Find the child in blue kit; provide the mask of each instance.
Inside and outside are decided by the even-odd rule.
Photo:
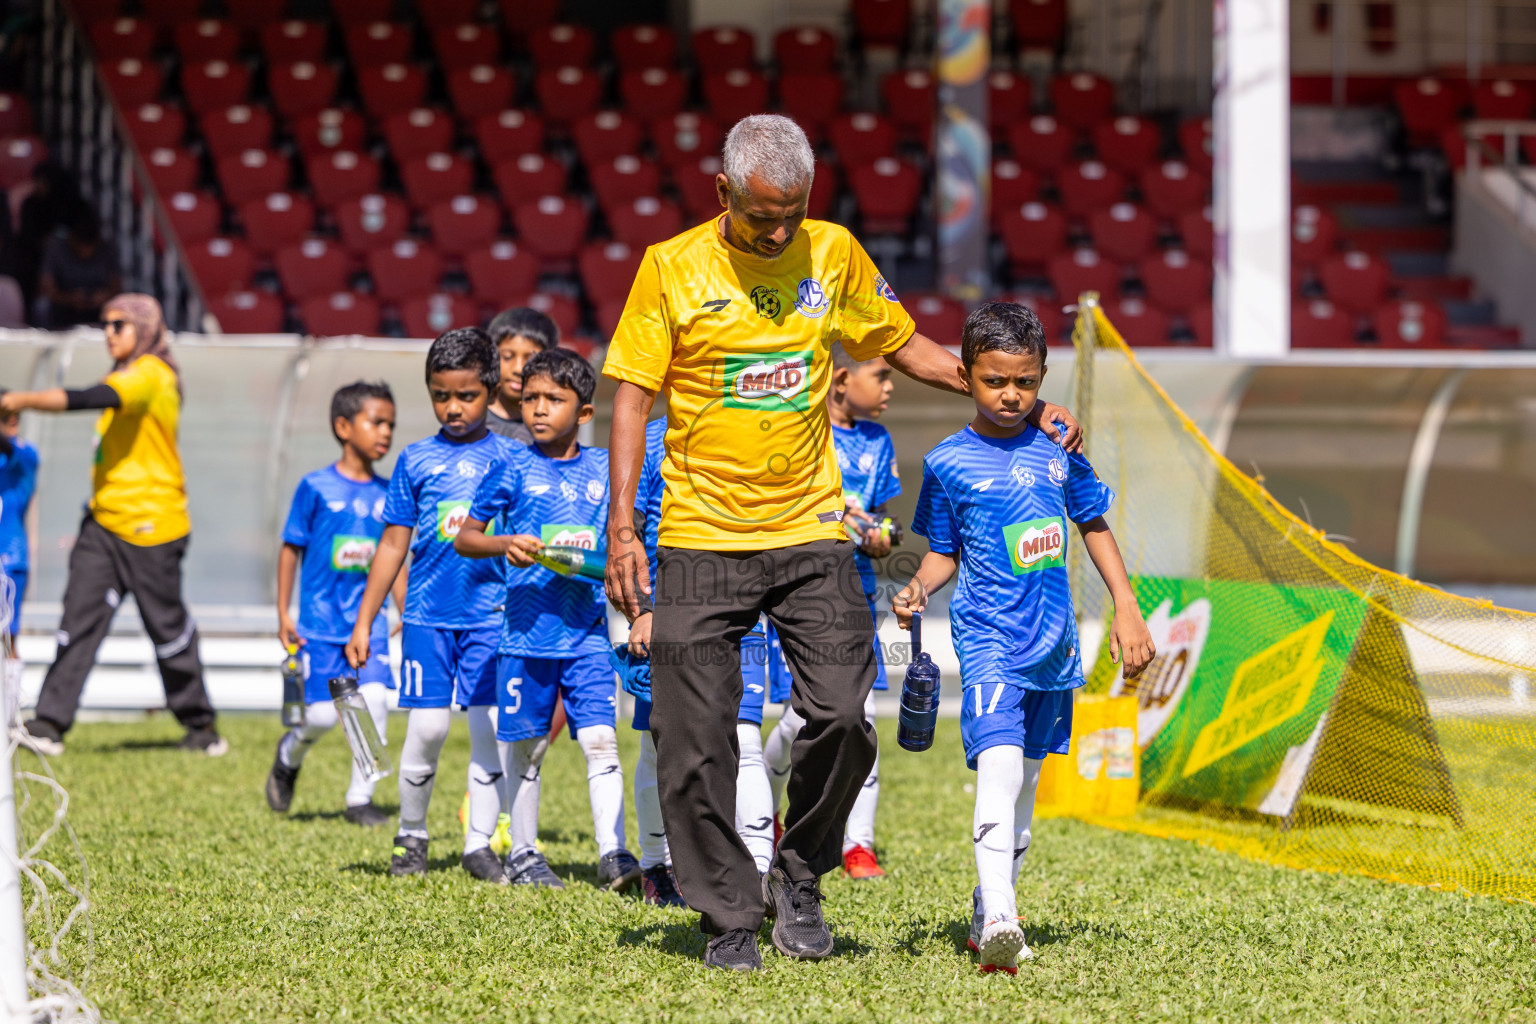
[[[427,388],[441,431],[406,448],[396,463],[384,509],[385,526],[346,654],[354,668],[367,663],[371,644],[370,624],[409,552],[412,558],[403,617],[400,707],[410,710],[399,769],[400,819],[389,871],[396,876],[426,873],[428,844],[427,813],[440,754],[449,731],[452,704],[466,710],[472,743],[468,776],[470,807],[461,864],[473,877],[496,884],[507,883],[500,859],[489,847],[502,809],[503,780],[493,718],[498,615],[504,588],[501,566],[461,559],[452,547],[477,488],[496,464],[523,446],[488,431],[485,421],[490,400],[499,381],[499,358],[487,335],[475,327],[447,331],[434,341],[425,359]]]
[[[13,581],[15,589],[9,632],[12,639],[18,634],[21,608],[28,584],[29,568],[29,542],[26,519],[36,488],[39,463],[39,454],[31,443],[19,438],[19,414],[14,412],[0,414],[0,568]]]
[[[1115,612],[1107,640],[1112,660],[1123,660],[1127,679],[1140,674],[1155,651],[1113,536],[1103,517],[1115,497],[1081,455],[1067,453],[1026,421],[1046,372],[1044,331],[1034,313],[1013,303],[986,303],[969,315],[962,336],[962,375],[978,409],[970,425],[941,442],[927,455],[913,530],[928,538],[930,549],[912,580],[892,601],[902,628],[959,569],[959,582],[949,605],[952,633],[961,666],[963,736],[968,763],[977,773],[973,839],[978,875],[969,940],[983,972],[1016,973],[1018,959],[1030,957],[1017,916],[1014,885],[1030,842],[1035,790],[1045,755],[1069,751],[1073,690],[1084,683],[1066,561],[1067,520],[1077,524],[1085,549],[1111,593]]]
[[[396,409],[387,385],[359,381],[336,390],[330,408],[333,434],[343,448],[338,462],[304,476],[296,489],[283,530],[277,577],[279,639],[289,649],[299,648],[304,672],[305,724],[288,731],[280,741],[265,787],[269,807],[280,813],[288,812],[300,769],[311,747],[338,722],[327,684],[331,678],[350,674],[344,648],[357,617],[373,556],[384,529],[383,513],[388,484],[372,468],[390,449]],[[387,719],[386,689],[394,687],[388,660],[387,617],[376,613],[369,625],[373,655],[357,671],[360,690],[382,737]],[[372,803],[375,783],[363,777],[354,762],[345,803],[345,820],[364,826],[384,825],[388,817]],[[290,612],[296,573],[300,575],[299,620],[296,626]],[[403,596],[403,579],[394,591],[398,606]]]
[[[578,427],[592,419],[595,373],[585,360],[569,350],[551,349],[532,356],[524,367],[521,414],[535,441],[504,459],[480,486],[454,546],[469,559],[504,559],[508,565],[496,680],[499,705],[497,736],[503,745],[509,792],[512,847],[506,867],[512,883],[564,888],[536,847],[541,762],[547,751],[557,698],[563,701],[571,731],[585,755],[601,885],[622,892],[640,880],[641,867],[624,845],[624,790],[615,729],[615,677],[608,660],[606,605],[602,583],[556,573],[533,560],[545,544],[596,550],[605,534],[608,502],[608,451],[578,444]],[[502,536],[487,536],[486,527],[495,520]]]

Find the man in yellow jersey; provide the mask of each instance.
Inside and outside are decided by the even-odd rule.
[[[607,587],[613,603],[631,619],[653,597],[651,728],[657,748],[661,803],[680,889],[710,936],[706,964],[740,971],[760,968],[756,934],[765,913],[774,917],[773,942],[787,956],[810,960],[830,955],[833,940],[820,912],[819,876],[839,864],[845,821],[875,758],[876,742],[862,709],[875,678],[874,627],[843,523],[844,503],[825,403],[836,340],[858,361],[881,356],[916,381],[962,393],[958,359],[922,335],[857,241],[841,226],[804,218],[815,164],[800,128],[783,116],[759,115],[741,120],[728,135],[717,189],[725,214],[646,251],[602,372],[619,381],[612,422]],[[742,692],[739,641],[764,612],[776,626],[795,680],[792,706],[807,722],[793,746],[785,828],[771,871],[761,878],[734,825],[738,748],[734,724]],[[668,422],[655,594],[633,512],[644,447],[645,422],[657,393],[666,390]],[[1077,426],[1067,411],[1041,403],[1031,417],[1053,436],[1060,421],[1076,446]]]

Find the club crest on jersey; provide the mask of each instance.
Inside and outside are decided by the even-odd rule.
[[[602,500],[604,492],[604,488],[602,484],[599,480],[594,479],[587,482],[586,489],[586,494],[589,501],[598,502]]]
[[[780,294],[770,286],[764,285],[758,285],[752,289],[749,295],[759,316],[766,319],[777,319],[782,311],[782,302]]]
[[[382,521],[383,512],[385,507],[386,501],[384,497],[377,498],[372,507],[371,516],[376,520]]]
[[[809,318],[819,318],[827,312],[829,303],[822,284],[815,278],[801,279],[797,287],[796,309],[803,315]]]
[[[1010,474],[1015,481],[1021,486],[1032,487],[1036,480],[1035,476],[1030,469],[1026,466],[1015,464],[1010,469]]]
[[[876,289],[878,294],[883,298],[890,302],[899,302],[897,295],[887,282],[883,275],[877,274],[875,280]]]
[[[1017,575],[1065,565],[1065,533],[1063,521],[1059,516],[1012,524],[1005,527],[1003,532],[1013,574]]]
[[[1068,475],[1065,463],[1056,458],[1052,458],[1049,463],[1049,474],[1052,481],[1059,485],[1063,484],[1067,481]]]
[[[541,528],[541,540],[547,545],[554,545],[574,547],[586,550],[597,550],[597,528],[591,525],[575,524],[544,524]]]
[[[461,477],[472,478],[479,474],[479,470],[471,463],[467,461],[463,461],[458,464],[458,472]]]
[[[569,502],[577,501],[578,493],[574,485],[568,481],[562,480],[559,485],[562,496]]]
[[[437,506],[437,539],[442,542],[452,542],[468,517],[470,502],[465,499],[455,501],[438,501]]]
[[[352,499],[352,508],[355,515],[359,517],[367,517],[370,511],[370,507],[366,500],[360,497]]]
[[[813,352],[806,351],[765,357],[761,355],[725,356],[724,363],[726,392],[723,405],[735,408],[766,409],[791,408],[803,411],[809,408],[809,384]]]
[[[365,536],[335,535],[332,539],[331,563],[334,570],[340,572],[367,573],[376,547],[375,539]]]

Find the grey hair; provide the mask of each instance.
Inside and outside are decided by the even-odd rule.
[[[765,184],[785,192],[810,187],[814,176],[814,154],[805,133],[792,119],[780,115],[762,114],[745,117],[734,125],[724,143],[722,169],[733,192],[741,198],[747,195],[747,180],[754,175],[762,178]]]

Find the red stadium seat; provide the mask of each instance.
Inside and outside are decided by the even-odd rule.
[[[516,79],[508,68],[482,64],[450,71],[447,76],[448,93],[456,114],[461,118],[471,120],[494,114],[511,106],[517,90]]]
[[[365,110],[375,118],[384,118],[422,105],[428,85],[427,76],[421,68],[403,63],[391,63],[356,69],[358,90]]]
[[[1074,146],[1071,132],[1055,118],[1045,115],[1039,115],[1009,126],[1005,131],[1013,156],[1022,164],[1045,174],[1054,174],[1068,163]]]
[[[560,5],[560,0],[500,0],[499,7],[504,23],[516,40],[524,38],[535,30],[553,22]]]
[[[652,122],[669,118],[679,113],[688,101],[688,80],[676,71],[658,66],[624,72],[620,77],[619,90],[627,111],[643,121]]]
[[[213,192],[177,192],[166,198],[165,205],[167,217],[181,247],[185,250],[203,243],[218,234],[222,215],[222,207]]]
[[[1209,348],[1213,346],[1214,336],[1214,319],[1212,303],[1206,302],[1197,305],[1185,314],[1185,320],[1194,338],[1194,345]]]
[[[383,123],[383,135],[390,154],[398,163],[435,152],[447,152],[452,149],[456,130],[454,119],[445,112],[429,107],[420,107],[390,115]]]
[[[0,137],[29,134],[32,130],[30,107],[24,95],[12,92],[0,92]]]
[[[1065,37],[1067,20],[1067,0],[1011,0],[1008,5],[1014,43],[1021,50],[1057,50]]]
[[[163,26],[173,25],[196,19],[203,0],[141,0],[145,17],[149,20]]]
[[[540,152],[544,144],[544,127],[542,119],[536,115],[522,110],[510,109],[480,119],[475,123],[474,132],[483,160],[491,166],[521,155]]]
[[[1187,312],[1200,303],[1211,301],[1212,273],[1210,264],[1192,259],[1183,250],[1166,250],[1141,260],[1139,271],[1149,302],[1168,312],[1178,314]]]
[[[558,195],[547,195],[535,200],[518,203],[513,209],[513,219],[523,246],[546,263],[555,262],[574,261],[587,234],[588,214],[581,202]]]
[[[316,296],[301,303],[299,311],[306,332],[314,336],[379,335],[382,324],[378,302],[370,296],[349,291],[340,291],[329,295]]]
[[[1139,298],[1127,297],[1105,302],[1105,310],[1109,318],[1125,341],[1134,347],[1165,346],[1169,344],[1170,319],[1166,314]]]
[[[1426,77],[1411,81],[1398,82],[1394,89],[1394,97],[1399,115],[1407,132],[1410,146],[1433,146],[1438,144],[1443,130],[1456,121],[1465,96],[1460,85],[1445,81]]]
[[[236,207],[250,200],[274,192],[285,191],[289,186],[291,171],[288,161],[276,151],[264,149],[250,149],[218,159],[215,163],[216,177],[220,184],[225,201]]]
[[[1107,208],[1094,211],[1089,218],[1089,233],[1097,250],[1107,259],[1126,264],[1136,263],[1152,252],[1156,243],[1156,220],[1134,203],[1118,202]]]
[[[692,36],[692,50],[695,63],[704,76],[721,74],[734,70],[750,70],[756,68],[756,47],[754,34],[744,29],[730,26],[716,26],[695,31]]]
[[[603,88],[602,79],[592,72],[576,66],[568,66],[555,69],[548,69],[538,72],[535,89],[546,120],[550,126],[562,129],[597,110],[602,98]]]
[[[183,101],[190,112],[200,115],[246,102],[250,92],[251,72],[243,64],[220,60],[214,60],[199,64],[183,65],[181,72],[181,89]]]
[[[1000,228],[1010,265],[1016,273],[1040,270],[1065,244],[1068,224],[1065,217],[1059,209],[1038,201],[1028,203],[1002,214]]]
[[[1033,311],[1041,324],[1048,344],[1053,345],[1065,343],[1071,344],[1070,337],[1063,339],[1065,320],[1060,308],[1060,304],[1053,300],[1038,294],[1029,293],[1016,295],[1011,300]]]
[[[566,168],[559,160],[536,153],[529,153],[495,166],[492,171],[492,178],[504,202],[510,206],[526,200],[548,195],[560,195],[566,191]]]
[[[100,70],[110,91],[120,107],[135,107],[156,101],[161,93],[164,83],[163,75],[157,65],[133,57],[102,64]]]
[[[595,298],[627,295],[633,282],[644,252],[644,247],[634,246],[621,241],[589,244],[581,252],[578,263],[580,276],[586,295]]]
[[[1010,159],[1001,159],[993,161],[990,218],[994,225],[1000,225],[1005,212],[1018,210],[1024,203],[1037,199],[1040,191],[1039,177],[1035,172]]]
[[[780,74],[824,73],[833,72],[837,49],[837,39],[824,28],[812,26],[802,26],[783,29],[776,34],[774,40],[774,52]]]
[[[505,306],[525,306],[536,310],[550,317],[555,323],[562,336],[561,348],[568,348],[580,352],[580,342],[572,338],[580,326],[580,317],[579,308],[574,300],[565,296],[543,293],[535,293],[522,298],[506,301]]]
[[[268,68],[268,86],[274,108],[285,117],[299,119],[333,106],[339,78],[335,69],[326,64],[301,60],[296,63],[276,65]]]
[[[184,150],[163,147],[151,150],[146,159],[147,171],[151,181],[161,195],[194,190],[199,177],[199,166],[197,160]]]
[[[1213,211],[1209,205],[1198,210],[1189,210],[1180,215],[1177,226],[1179,236],[1182,242],[1182,247],[1193,256],[1210,262],[1214,254]]]
[[[900,49],[905,41],[911,20],[911,9],[910,0],[852,0],[851,11],[854,27],[863,46],[870,47]]]
[[[437,292],[443,270],[443,260],[434,248],[422,245],[412,239],[400,239],[389,246],[369,251],[365,258],[365,265],[374,284],[374,293],[383,301],[397,303],[415,296]]]
[[[1297,348],[1344,348],[1353,347],[1355,343],[1355,329],[1353,317],[1329,301],[1318,299],[1296,301],[1292,307],[1291,330],[1291,345]]]
[[[615,240],[639,250],[666,240],[682,230],[682,212],[675,202],[650,196],[637,198],[631,203],[610,209],[606,214]]]
[[[490,27],[470,22],[445,25],[433,31],[433,48],[442,67],[449,68],[465,67],[480,64],[498,64],[501,60],[501,50],[499,37]]]
[[[1116,297],[1120,287],[1120,273],[1115,264],[1102,258],[1094,249],[1085,247],[1055,254],[1047,261],[1047,273],[1060,304],[1074,304],[1084,292],[1095,291],[1106,302]]]
[[[740,69],[708,75],[703,80],[703,93],[706,106],[712,116],[723,124],[733,124],[746,116],[767,112],[769,104],[769,90],[766,78],[758,72]]]
[[[409,207],[398,196],[375,193],[357,197],[339,205],[333,213],[342,243],[352,252],[359,254],[390,245],[404,236],[410,225]]]
[[[1071,216],[1086,217],[1098,210],[1105,209],[1121,200],[1125,191],[1125,180],[1121,174],[1097,160],[1087,160],[1064,169],[1057,175],[1057,185],[1063,209]]]
[[[778,81],[779,100],[783,113],[795,120],[806,132],[813,143],[819,142],[825,135],[828,126],[841,110],[843,99],[843,82],[840,76],[831,72],[785,73]]]
[[[180,146],[187,126],[185,116],[180,109],[155,103],[151,103],[128,109],[125,114],[128,130],[142,152],[159,148]],[[0,128],[0,137],[8,137],[20,134],[26,134],[26,130],[16,131],[6,131]]]
[[[249,248],[241,241],[216,236],[184,250],[191,273],[198,283],[204,295],[218,295],[248,287],[255,268],[255,259]]]
[[[546,26],[531,32],[526,41],[529,52],[537,69],[542,70],[572,66],[585,68],[593,65],[594,39],[590,30],[581,25],[561,23]]]
[[[652,68],[670,68],[676,63],[677,45],[675,34],[667,26],[643,24],[624,26],[615,30],[610,38],[610,48],[622,74]]]
[[[933,123],[937,113],[936,88],[933,77],[928,71],[916,69],[888,73],[882,80],[881,90],[887,114],[906,137],[925,142],[931,137]]]
[[[717,155],[707,155],[692,163],[674,166],[672,170],[673,182],[678,191],[688,217],[694,224],[720,215],[721,208],[716,187],[717,176],[722,170],[721,158]],[[821,189],[814,186],[812,192],[813,198]]]
[[[354,111],[335,108],[326,108],[306,115],[298,120],[293,129],[296,145],[301,155],[309,159],[320,153],[333,150],[362,150],[367,132],[367,122],[362,116]]]
[[[401,179],[408,199],[414,206],[425,208],[435,202],[472,191],[474,168],[468,161],[449,153],[439,152],[405,161],[400,166]]]
[[[1291,259],[1294,264],[1306,267],[1317,267],[1336,250],[1337,234],[1336,220],[1330,212],[1313,205],[1300,205],[1293,208],[1291,222]]]
[[[1105,164],[1125,175],[1135,176],[1155,160],[1161,147],[1161,135],[1155,124],[1143,118],[1123,116],[1098,124],[1093,130],[1093,140],[1096,153]]]
[[[1030,78],[1007,71],[994,71],[988,77],[988,123],[994,136],[1001,137],[1008,126],[1025,120],[1029,117],[1032,98],[1032,87]]]
[[[840,192],[840,177],[837,165],[817,161],[814,165],[814,179],[815,183],[807,203],[807,216],[812,219],[825,220],[830,216],[833,204]],[[713,217],[718,213],[718,209],[708,216]]]
[[[286,12],[287,0],[225,0],[224,7],[227,16],[240,28],[246,30],[257,29],[281,20]]]
[[[299,301],[315,296],[346,290],[354,265],[349,254],[337,245],[320,238],[311,238],[278,251],[274,259],[274,267],[285,292],[292,300]]]
[[[606,211],[627,205],[640,197],[659,195],[661,180],[659,167],[648,159],[626,154],[605,162],[589,165],[587,169],[589,180],[600,207]]]
[[[475,326],[479,321],[479,311],[475,302],[467,296],[453,293],[441,292],[429,295],[417,295],[402,302],[400,306],[400,318],[407,337],[430,339],[456,327]]]
[[[233,335],[282,333],[284,325],[284,312],[282,300],[266,292],[242,290],[224,294],[210,303],[210,312],[217,322],[222,333]]]
[[[1385,303],[1376,310],[1372,317],[1372,323],[1380,345],[1385,348],[1440,348],[1445,346],[1446,316],[1437,304],[1418,301],[1404,300]]]
[[[955,345],[959,343],[966,316],[965,306],[953,298],[934,294],[922,294],[908,297],[903,304],[916,323],[917,332],[943,345]]]
[[[864,232],[870,234],[904,234],[920,200],[923,188],[923,176],[911,163],[893,158],[883,158],[870,164],[850,168],[847,175],[861,216]]]
[[[229,62],[237,59],[241,42],[240,28],[232,22],[213,19],[201,19],[177,25],[174,34],[176,49],[183,64],[198,63],[217,60]]]
[[[531,253],[509,241],[499,240],[486,247],[466,254],[464,258],[464,269],[474,294],[484,300],[502,305],[509,298],[523,295],[533,290],[536,284],[540,268],[538,259]]]
[[[879,115],[867,113],[856,113],[839,117],[832,122],[829,133],[831,144],[839,160],[846,165],[870,163],[877,159],[896,156],[897,133],[894,124],[888,119]]]
[[[249,149],[265,149],[271,146],[274,128],[274,119],[266,109],[242,104],[208,112],[201,118],[200,128],[209,155],[216,160]]]
[[[1208,176],[1212,173],[1214,154],[1214,145],[1211,119],[1207,117],[1186,119],[1179,127],[1179,139],[1184,161],[1191,167]]]
[[[158,27],[147,20],[129,17],[118,17],[96,22],[90,26],[88,34],[98,59],[109,62],[130,59],[145,62],[149,60],[158,38]]]
[[[708,116],[689,112],[683,112],[663,121],[650,124],[650,135],[663,164],[669,168],[696,164],[701,158],[719,153],[725,135],[716,121]]]
[[[1391,275],[1389,266],[1382,260],[1362,251],[1350,251],[1332,255],[1323,261],[1319,269],[1319,277],[1328,298],[1347,312],[1361,314],[1373,312],[1385,299]]]
[[[616,333],[624,312],[626,301],[622,299],[604,299],[596,302],[596,318],[598,329],[603,337],[610,338]]]
[[[0,188],[10,188],[27,181],[35,169],[47,156],[47,147],[41,138],[33,135],[0,140]]]
[[[388,21],[374,21],[343,25],[343,39],[354,69],[409,61],[413,48],[413,34],[407,26],[394,24]]]
[[[1050,83],[1050,96],[1055,116],[1068,127],[1084,132],[1112,116],[1115,99],[1114,86],[1105,78],[1084,72],[1057,75]]]
[[[590,168],[619,156],[639,152],[645,134],[639,120],[616,111],[605,110],[581,119],[572,127],[572,137],[583,164]]]
[[[426,28],[434,32],[446,27],[451,27],[475,21],[479,15],[480,5],[479,0],[438,0],[434,3],[415,5],[416,12]]]
[[[501,231],[502,211],[497,204],[485,198],[472,195],[462,195],[433,205],[427,212],[427,224],[438,250],[447,255],[457,257],[470,251],[488,246]]]
[[[313,231],[315,224],[315,210],[313,204],[304,197],[285,192],[277,192],[242,204],[239,209],[240,222],[244,225],[247,243],[257,255],[268,256],[285,247],[300,243]]]
[[[1186,210],[1202,208],[1210,202],[1209,181],[1182,161],[1165,161],[1144,169],[1140,178],[1140,186],[1145,204],[1154,214],[1170,220],[1175,219]]]
[[[260,31],[261,47],[269,66],[280,66],[298,63],[318,63],[323,59],[328,39],[328,28],[325,23],[316,21],[288,20],[265,25]]]
[[[388,20],[394,5],[392,0],[331,0],[330,6],[333,14],[337,21],[344,25],[384,21]]]
[[[1522,120],[1530,117],[1534,103],[1531,89],[1522,84],[1501,78],[1491,81],[1480,82],[1473,90],[1472,100],[1475,117],[1481,119]]]
[[[335,151],[318,155],[307,162],[307,172],[315,199],[323,208],[332,208],[350,200],[375,192],[379,186],[381,171],[380,162],[365,153],[350,151]]]

